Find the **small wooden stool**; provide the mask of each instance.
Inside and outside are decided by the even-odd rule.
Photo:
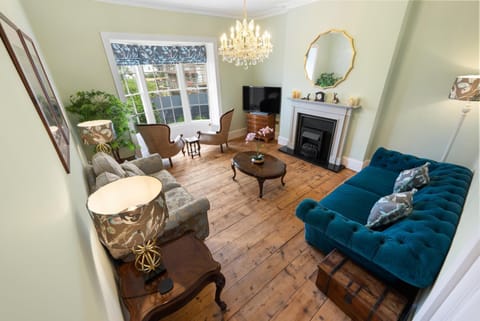
[[[187,146],[187,151],[188,155],[192,157],[193,160],[194,156],[201,156],[200,151],[200,145],[198,137],[193,136],[195,137],[184,138],[184,140]]]

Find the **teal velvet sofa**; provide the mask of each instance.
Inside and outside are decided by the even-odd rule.
[[[390,150],[379,148],[374,154],[369,165],[354,176],[349,179],[320,201],[309,199],[302,200],[296,210],[296,214],[305,224],[305,238],[308,243],[326,253],[336,248],[354,261],[385,281],[396,284],[407,284],[417,288],[424,288],[430,286],[436,278],[448,252],[456,230],[473,174],[469,169],[461,166],[424,159]],[[415,193],[413,199],[413,210],[410,215],[380,230],[373,230],[365,227],[371,208],[380,197],[393,193],[394,182],[401,171],[420,166],[430,161],[429,170],[430,182]]]

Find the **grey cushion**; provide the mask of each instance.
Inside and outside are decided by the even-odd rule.
[[[409,215],[413,209],[412,202],[413,194],[418,190],[414,189],[408,192],[394,193],[380,198],[374,205],[371,210],[369,217],[368,216],[366,227],[371,228],[377,228],[394,222]]]
[[[103,186],[107,184],[115,181],[121,178],[121,177],[112,173],[106,172],[104,172],[102,173],[96,177],[96,189],[98,189]]]
[[[395,182],[393,192],[395,193],[407,191],[411,190],[413,188],[419,188],[429,183],[430,180],[429,177],[428,165],[431,163],[427,162],[424,165],[402,171],[398,176]]]
[[[120,177],[125,177],[126,173],[113,157],[107,154],[102,152],[97,152],[99,153],[94,154],[92,158],[92,164],[94,171],[97,176],[104,172],[108,172],[116,175]]]
[[[146,174],[134,164],[130,162],[126,162],[122,164],[121,163],[121,168],[126,171],[126,176],[130,177],[133,176],[142,176]]]
[[[181,186],[171,174],[166,170],[162,170],[152,175],[158,179],[162,182],[162,190],[166,192],[174,188],[179,187]]]

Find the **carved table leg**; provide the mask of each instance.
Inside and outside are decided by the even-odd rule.
[[[222,273],[219,272],[215,279],[216,288],[215,297],[215,301],[222,311],[225,311],[227,307],[226,303],[225,302],[221,300],[220,296],[223,289],[225,285],[225,278]]]
[[[284,178],[286,174],[286,169],[284,173],[281,177],[281,180],[282,186],[285,186]]]
[[[259,198],[262,198],[263,196],[263,185],[265,181],[265,179],[263,178],[257,178],[259,186]]]
[[[232,180],[235,180],[236,174],[235,164],[234,166],[233,162],[231,166],[234,173],[233,178],[232,176]]]

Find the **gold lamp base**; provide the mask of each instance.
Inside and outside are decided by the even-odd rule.
[[[133,248],[132,251],[135,255],[135,268],[139,271],[144,272],[144,278],[146,284],[162,274],[166,272],[166,269],[161,262],[162,255],[161,257],[160,249],[153,240],[149,240],[143,245],[138,245]],[[161,279],[159,286],[159,291],[163,294],[169,292],[173,287],[173,282],[171,278]]]
[[[110,155],[112,155],[112,147],[107,143],[100,143],[96,145],[96,152],[102,152],[106,153]]]

